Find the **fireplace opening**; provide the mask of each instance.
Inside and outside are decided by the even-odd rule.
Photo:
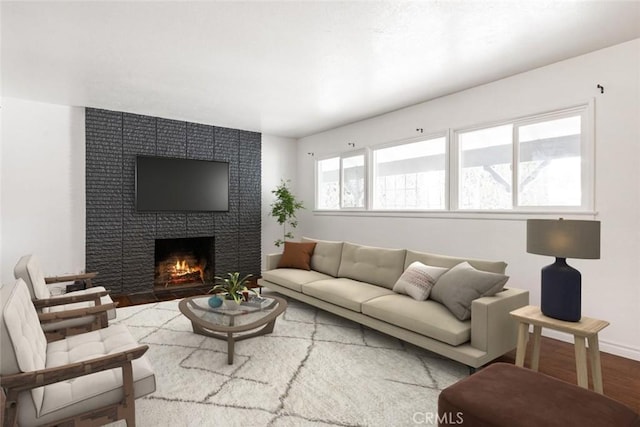
[[[155,270],[154,287],[165,289],[179,287],[195,287],[214,284],[214,237],[197,237],[195,238],[155,239]]]

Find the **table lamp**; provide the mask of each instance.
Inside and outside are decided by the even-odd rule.
[[[535,254],[557,257],[555,262],[543,268],[541,276],[541,311],[546,316],[562,320],[576,322],[581,319],[581,276],[580,272],[567,264],[566,258],[593,259],[600,259],[600,221],[576,220],[565,220],[561,218],[557,220],[543,220],[535,219],[527,220],[527,252]]]

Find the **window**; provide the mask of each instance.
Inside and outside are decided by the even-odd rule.
[[[329,158],[330,159],[319,160],[317,163],[317,209],[340,209],[340,159],[339,157]]]
[[[366,207],[366,178],[365,155],[364,151],[359,153],[349,153],[339,156],[318,160],[316,166],[316,209],[361,209]]]
[[[507,209],[512,207],[512,174],[511,170],[512,154],[512,125],[501,126],[460,133],[458,134],[459,154],[459,189],[458,208],[478,210],[491,209]]]
[[[458,170],[457,185],[454,189],[457,193],[457,210],[537,210],[554,208],[574,210],[591,208],[592,178],[590,174],[593,160],[586,126],[588,107],[583,107],[542,115],[529,117],[499,126],[456,132],[458,161],[454,168]]]
[[[572,116],[565,118],[541,122],[517,127],[517,136],[519,145],[518,176],[519,191],[518,196],[518,205],[530,207],[551,206],[578,206],[582,205],[581,140],[581,116]]]
[[[399,144],[382,148],[374,149],[372,153],[373,175],[373,209],[421,209],[425,210],[440,209],[446,209],[446,137],[441,137],[408,143]]]
[[[424,211],[475,212],[529,212],[588,211],[593,209],[594,163],[592,122],[593,106],[590,104],[543,114],[533,115],[496,124],[449,131],[436,134],[344,153],[316,160],[316,209],[329,210]]]
[[[363,153],[348,157],[341,158],[342,181],[342,199],[341,208],[365,208],[365,181],[366,177],[365,170],[365,157]]]

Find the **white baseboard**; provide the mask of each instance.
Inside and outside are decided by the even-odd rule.
[[[600,351],[635,360],[640,361],[640,348],[633,347],[617,343],[599,339],[599,345]],[[565,333],[549,330],[543,328],[541,335],[561,341],[573,344],[573,337]]]

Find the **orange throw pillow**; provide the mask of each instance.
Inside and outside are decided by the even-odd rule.
[[[278,268],[293,268],[297,269],[310,270],[310,260],[316,245],[316,242],[303,242],[299,243],[293,242],[285,242],[283,254],[278,264]]]

